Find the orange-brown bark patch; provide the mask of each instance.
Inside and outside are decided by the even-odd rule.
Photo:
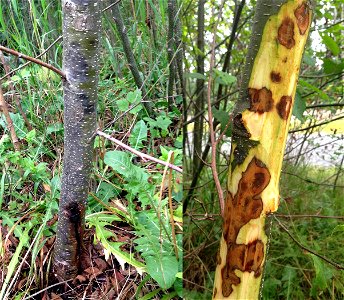
[[[310,11],[308,6],[307,3],[303,2],[294,12],[294,14],[296,18],[299,31],[301,35],[304,35],[309,25],[310,15]]]
[[[292,102],[292,97],[290,96],[282,96],[279,102],[277,103],[276,108],[279,115],[282,119],[287,120],[289,116],[290,111]]]
[[[291,49],[295,45],[294,34],[294,22],[288,17],[286,17],[282,22],[278,30],[278,39],[279,43],[286,47],[287,49]]]
[[[273,70],[270,74],[270,77],[273,82],[277,83],[281,82],[281,76],[279,72],[275,72]]]
[[[232,293],[233,289],[232,285],[239,285],[240,279],[235,273],[236,269],[249,272],[253,272],[257,278],[261,273],[261,267],[264,257],[264,245],[262,241],[258,240],[253,241],[248,244],[237,244],[236,240],[241,228],[251,220],[259,217],[263,209],[263,203],[260,194],[268,185],[271,177],[268,168],[259,160],[254,157],[243,174],[238,185],[238,190],[234,197],[229,192],[227,195],[224,219],[224,228],[223,232],[224,238],[227,244],[228,251],[226,257],[226,265],[221,269],[222,281],[222,290],[223,296],[227,297]]]
[[[273,102],[272,93],[270,90],[265,87],[261,89],[249,88],[250,107],[250,111],[257,112],[260,114],[267,112],[271,110],[273,106]]]

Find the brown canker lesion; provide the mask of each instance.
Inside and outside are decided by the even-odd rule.
[[[282,22],[278,30],[278,39],[279,43],[286,47],[288,49],[289,49],[293,48],[295,44],[294,35],[294,23],[292,19],[288,17],[285,17]]]
[[[310,19],[310,10],[308,4],[305,2],[303,2],[294,12],[295,18],[296,16],[297,23],[299,30],[300,34],[303,35],[305,34],[308,28]]]
[[[288,119],[292,103],[292,97],[290,96],[282,96],[280,100],[276,105],[276,108],[279,115],[282,119],[286,120]]]
[[[271,175],[264,163],[256,158],[253,158],[246,169],[243,173],[238,185],[238,190],[234,197],[229,192],[227,196],[224,219],[224,238],[227,245],[226,265],[221,269],[222,281],[222,293],[224,297],[228,297],[233,291],[233,285],[239,285],[240,279],[235,273],[235,269],[245,272],[254,272],[255,277],[260,276],[262,269],[262,264],[264,257],[264,246],[263,242],[259,240],[255,240],[247,244],[237,244],[236,240],[241,228],[251,220],[259,217],[263,209],[263,203],[260,195],[270,182]]]
[[[269,112],[273,108],[273,104],[274,102],[272,96],[272,92],[268,89],[266,87],[260,88],[262,89],[249,88],[248,91],[249,96],[250,106],[249,110],[261,114],[265,112]]]
[[[270,79],[271,77],[272,82],[276,83],[280,83],[282,78],[279,72],[274,72],[273,70],[270,74]]]

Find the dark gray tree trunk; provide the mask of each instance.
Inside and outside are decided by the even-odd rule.
[[[168,33],[168,38],[167,45],[168,43],[167,55],[169,64],[169,68],[168,91],[168,108],[171,112],[173,105],[174,101],[174,97],[173,95],[175,79],[176,75],[175,60],[174,56],[175,52],[174,30],[175,26],[175,20],[176,12],[175,14],[176,4],[174,0],[168,0],[168,22],[169,26]]]
[[[198,5],[197,34],[198,32],[197,41],[198,54],[196,59],[197,67],[197,73],[204,75],[205,70],[204,63],[204,49],[205,45],[204,40],[204,28],[205,24],[204,13],[205,0],[199,0]],[[193,148],[194,148],[193,155],[193,173],[195,177],[197,170],[199,165],[201,161],[202,149],[203,123],[203,116],[199,115],[194,121]],[[196,82],[196,94],[197,94],[194,111],[196,115],[204,109],[205,96],[204,89],[204,79],[199,78]]]
[[[96,113],[99,55],[99,36],[101,24],[100,3],[96,0],[62,0],[63,20],[63,69],[66,75],[66,79],[63,84],[64,94],[64,152],[61,197],[59,207],[59,216],[54,254],[54,271],[59,280],[65,280],[77,276],[80,264],[80,256],[83,245],[83,236],[86,200],[88,193],[89,179],[92,167],[93,140],[96,129]]]
[[[123,48],[125,54],[132,74],[135,82],[137,86],[142,92],[144,102],[143,103],[149,115],[153,115],[153,104],[147,100],[147,94],[145,86],[140,74],[133,52],[131,48],[129,39],[127,35],[127,30],[124,24],[120,11],[119,4],[114,5],[112,9],[114,21],[115,21],[118,33],[122,42]]]

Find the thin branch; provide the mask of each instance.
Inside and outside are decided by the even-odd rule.
[[[278,223],[278,224],[289,236],[301,249],[314,255],[318,257],[323,260],[337,269],[342,270],[344,270],[344,266],[332,261],[328,258],[324,256],[317,253],[311,249],[306,247],[299,242],[299,241],[295,239],[288,229],[274,216],[274,218]]]
[[[289,219],[296,218],[314,218],[331,219],[344,219],[344,216],[329,216],[313,214],[306,215],[308,214],[302,215],[293,215],[279,214],[275,214],[273,215],[279,218],[291,218]]]
[[[13,145],[16,151],[20,151],[20,143],[17,136],[15,131],[14,128],[13,122],[10,116],[7,103],[6,102],[3,95],[3,92],[0,85],[0,108],[1,108],[4,115],[7,123],[7,127],[9,131]]]
[[[325,107],[344,107],[344,103],[330,103],[326,104],[317,104],[306,106],[306,109],[316,108]]]
[[[1,81],[7,77],[9,77],[16,72],[21,69],[25,67],[31,63],[33,61],[29,61],[21,65],[17,68],[12,70],[12,71],[9,72],[5,71],[7,72],[4,76],[0,78],[0,82]],[[47,49],[46,49],[41,53],[37,56],[34,58],[37,59],[41,57],[51,49],[56,43],[62,39],[62,35],[61,35],[50,45],[49,45]]]
[[[333,187],[333,184],[320,183],[312,181],[312,180],[305,178],[302,177],[296,174],[285,171],[282,171],[283,174],[287,174],[298,178],[308,183],[318,185]],[[339,186],[337,187],[344,188],[344,186]]]
[[[96,133],[97,135],[102,136],[111,141],[115,143],[121,147],[144,159],[146,159],[157,163],[168,167],[180,173],[184,172],[183,171],[182,168],[179,167],[156,158],[149,155],[136,150],[118,140],[105,133],[101,131],[97,130]]]
[[[56,283],[45,288],[33,294],[28,297],[27,297],[22,300],[26,300],[31,299],[40,294],[43,292],[47,291],[47,290],[59,285],[64,284],[73,280],[75,279],[68,279],[68,280]]]
[[[12,49],[7,48],[3,46],[0,46],[0,51],[2,51],[18,57],[18,58],[22,58],[26,60],[30,61],[47,68],[56,73],[62,78],[65,79],[66,77],[65,73],[61,70],[51,65],[33,57],[23,54]]]
[[[344,117],[344,116],[342,116],[326,121],[316,124],[310,126],[305,128],[296,129],[288,131],[290,132],[288,133],[293,133],[297,132],[304,131],[317,127],[328,124],[337,120],[343,119]]]
[[[207,95],[208,110],[209,126],[209,132],[211,144],[211,168],[215,185],[219,199],[219,202],[221,211],[221,215],[223,216],[225,207],[223,191],[220,183],[217,170],[216,159],[216,153],[217,143],[215,139],[215,133],[213,119],[211,103],[211,92],[212,76],[210,75],[208,80]],[[210,72],[212,72],[215,64],[215,56],[216,34],[218,22],[216,22],[214,27],[213,34],[212,49],[210,63]],[[222,0],[219,10],[218,16],[218,20],[222,19],[221,18],[222,10],[224,2]],[[213,9],[213,16],[214,14],[214,7]]]
[[[15,89],[13,84],[10,80],[9,82],[9,88],[12,92],[12,98],[15,102],[18,110],[21,115],[23,118],[27,127],[31,132],[32,128],[32,127],[26,115],[23,110],[19,99],[16,93],[15,94]],[[0,51],[0,59],[2,63],[6,73],[9,74],[10,72],[10,68],[7,62],[6,61],[2,51]],[[0,81],[1,83],[1,79]]]

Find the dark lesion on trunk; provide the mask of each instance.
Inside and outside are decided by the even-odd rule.
[[[238,185],[238,190],[234,196],[228,191],[226,202],[223,236],[227,246],[226,264],[221,270],[222,282],[222,293],[224,297],[228,297],[233,291],[233,285],[238,285],[241,279],[235,274],[235,270],[239,270],[243,272],[254,272],[254,277],[259,277],[262,272],[262,265],[264,258],[264,243],[258,239],[254,240],[247,244],[237,244],[236,241],[241,228],[251,220],[258,218],[263,210],[263,203],[260,195],[270,182],[271,175],[264,163],[256,158],[253,158],[246,169],[243,173]],[[221,264],[221,258],[216,261]]]

